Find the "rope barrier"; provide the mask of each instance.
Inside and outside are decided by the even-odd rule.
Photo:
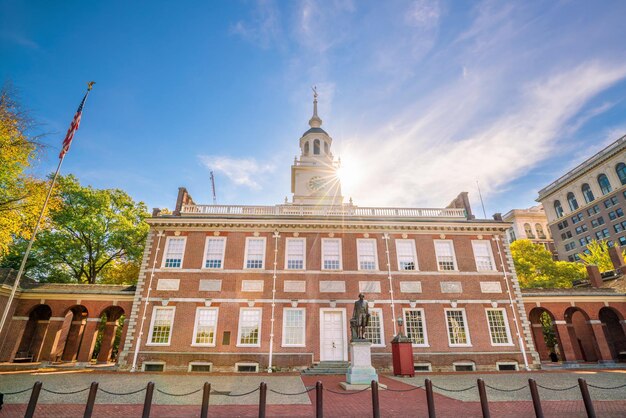
[[[425,386],[421,385],[423,386],[418,386],[408,389],[392,389],[388,387],[387,386],[386,391],[397,392],[408,392],[423,388]]]
[[[329,392],[334,394],[345,395],[352,395],[361,393],[365,391],[370,390],[370,387],[367,387],[363,389],[358,391],[350,392],[340,392],[331,390],[331,389],[325,388],[323,389]]]
[[[15,395],[19,394],[32,390],[32,387],[31,387],[26,388],[26,389],[14,392],[3,392],[4,395]]]
[[[309,392],[314,389],[315,389],[315,386],[307,387],[305,385],[305,390],[301,392],[295,393],[284,393],[276,390],[270,389],[268,390],[271,392],[281,395],[288,396],[292,396],[305,394]]]
[[[626,384],[614,387],[604,387],[595,385],[588,383],[587,382],[587,386],[597,389],[609,390],[620,389],[626,387]]]
[[[486,387],[490,389],[502,392],[513,392],[522,390],[527,388],[527,386],[523,386],[519,388],[512,389],[508,389],[493,387],[489,385],[485,384]]]
[[[179,394],[172,393],[166,392],[157,388],[156,387],[156,391],[160,393],[168,396],[179,397],[189,396],[197,393],[203,390],[202,388],[196,390],[191,392]]]
[[[470,387],[462,389],[449,389],[437,386],[433,384],[432,386],[440,390],[451,392],[463,392],[469,390],[470,390],[476,387],[475,385],[470,386]]]
[[[537,383],[537,386],[541,388],[546,390],[559,391],[565,391],[580,387],[578,385],[574,385],[570,387],[564,388],[552,388],[543,386]]]
[[[224,392],[214,391],[215,394],[222,395],[230,397],[239,397],[248,395],[260,390],[258,387],[248,392],[240,394],[232,394],[229,392]]]
[[[59,392],[47,389],[45,387],[41,387],[43,391],[57,395],[70,395],[79,393],[84,392],[90,389],[89,387],[82,389],[74,391],[66,392]]]
[[[108,391],[104,389],[101,387],[97,388],[104,393],[111,395],[120,396],[132,395],[138,393],[142,392],[142,391],[146,390],[146,387],[141,388],[135,391],[123,393],[119,393]]]

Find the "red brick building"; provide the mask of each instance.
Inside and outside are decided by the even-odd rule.
[[[127,317],[130,312],[135,291],[134,286],[116,285],[52,284],[39,283],[23,276],[9,313],[10,318],[0,336],[0,362],[24,362],[39,363],[74,362],[81,366],[89,364],[93,359],[101,363],[116,361],[117,357],[114,347],[116,335],[122,344],[126,334]],[[0,269],[0,309],[4,311],[17,272],[7,269]],[[98,353],[93,353],[99,336]],[[118,333],[119,326],[123,329]]]
[[[292,167],[292,202],[273,206],[242,206],[198,205],[182,187],[173,214],[155,213],[148,221],[151,226],[120,364],[125,368],[180,370],[240,370],[304,368],[321,361],[348,361],[349,321],[354,300],[361,291],[369,302],[372,319],[368,332],[375,366],[391,367],[391,340],[399,331],[396,318],[404,318],[404,330],[414,342],[414,359],[417,367],[434,370],[514,368],[539,365],[505,237],[509,224],[501,221],[474,219],[464,193],[449,206],[441,209],[361,207],[343,201],[337,170],[339,165],[332,153],[332,138],[322,129],[315,102],[309,130],[299,139],[301,154]]]
[[[485,370],[535,368],[550,361],[551,350],[566,364],[619,361],[626,353],[626,290],[623,278],[604,281],[592,270],[591,286],[565,290],[519,290],[505,233],[511,224],[497,220],[475,220],[464,192],[445,208],[434,209],[414,208],[362,207],[344,201],[332,149],[332,138],[322,129],[315,105],[309,128],[300,139],[301,154],[292,167],[292,202],[273,206],[197,205],[186,190],[181,187],[173,214],[153,213],[137,286],[42,284],[24,279],[12,307],[11,320],[0,335],[0,362],[73,362],[81,366],[93,361],[116,361],[121,368],[138,370],[251,371],[270,368],[299,369],[324,361],[348,361],[349,323],[354,300],[363,291],[370,305],[371,321],[366,334],[372,342],[373,365],[388,369],[391,364],[391,339],[400,332],[397,318],[405,320],[402,330],[412,340],[416,370]],[[13,281],[6,271],[0,282],[0,308],[4,308]],[[619,276],[626,270],[622,258],[612,255]]]

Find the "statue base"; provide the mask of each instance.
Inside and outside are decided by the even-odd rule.
[[[372,380],[379,381],[378,376],[371,363],[371,342],[367,341],[352,341],[350,344],[350,352],[351,364],[346,375],[346,383],[349,385],[363,385],[370,386]]]

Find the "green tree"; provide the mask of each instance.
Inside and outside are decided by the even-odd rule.
[[[511,245],[511,251],[520,286],[526,288],[567,288],[572,287],[573,280],[582,279],[587,275],[583,264],[560,261],[554,261],[551,253],[547,250],[542,245],[534,244],[529,240],[516,240]]]
[[[58,192],[61,206],[50,211],[51,227],[39,233],[34,245],[27,271],[29,275],[41,281],[89,283],[103,282],[108,283],[130,283],[136,280],[145,240],[149,228],[145,220],[148,215],[144,202],[135,203],[129,195],[119,189],[107,189],[103,190],[82,186],[73,175],[58,177]],[[17,244],[3,265],[15,268],[15,263],[25,244],[23,240]]]
[[[43,205],[43,201],[47,190],[47,183],[25,174],[27,169],[35,159],[39,146],[35,138],[27,134],[33,127],[32,122],[21,108],[13,93],[9,87],[5,86],[0,91],[0,257],[6,255],[9,250],[9,245],[14,239],[22,237],[28,239]],[[52,208],[55,204],[54,198],[51,203]]]
[[[609,249],[608,242],[604,240],[598,241],[594,239],[591,243],[587,244],[587,251],[580,254],[581,260],[587,265],[597,265],[601,273],[602,272],[611,270],[615,270],[609,254]],[[624,252],[621,253],[624,257]]]

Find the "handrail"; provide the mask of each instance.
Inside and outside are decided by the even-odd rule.
[[[464,208],[406,208],[384,207],[359,207],[352,205],[321,206],[309,205],[286,205],[264,206],[226,205],[205,205],[188,204],[182,205],[181,214],[188,215],[221,216],[239,216],[243,217],[266,216],[325,216],[381,218],[467,218]]]

